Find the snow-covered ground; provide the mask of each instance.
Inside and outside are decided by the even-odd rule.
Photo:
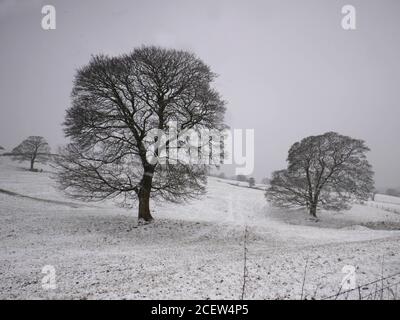
[[[127,210],[103,203],[87,204],[67,199],[54,188],[49,166],[42,172],[33,173],[23,169],[23,164],[13,163],[4,157],[0,157],[0,189],[31,197],[27,198],[0,192],[0,299],[14,298],[139,299],[239,299],[242,293],[243,283],[245,230],[247,230],[247,273],[244,299],[307,298],[322,298],[338,292],[343,278],[342,268],[346,265],[356,266],[356,280],[359,285],[400,271],[400,215],[367,205],[355,205],[352,210],[343,213],[321,212],[319,221],[312,220],[302,211],[287,211],[271,208],[265,200],[263,191],[230,184],[219,178],[209,178],[208,193],[203,198],[187,204],[152,203],[155,223],[137,227],[136,210]],[[56,290],[42,289],[42,268],[46,265],[53,265],[56,271]],[[395,282],[400,280],[398,276],[388,279]],[[371,286],[365,292],[375,289]]]
[[[375,200],[376,202],[392,204],[396,204],[400,206],[400,197],[391,196],[389,195],[378,194],[375,196]]]

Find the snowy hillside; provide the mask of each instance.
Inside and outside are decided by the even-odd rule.
[[[395,204],[400,205],[400,197],[391,196],[389,195],[377,194],[375,197],[375,201],[385,203],[391,204]]]
[[[137,227],[136,210],[126,210],[102,203],[86,204],[67,199],[55,189],[51,176],[51,167],[45,167],[42,173],[27,172],[22,165],[13,163],[6,158],[0,158],[0,260],[0,298],[43,298],[112,299],[116,298],[139,299],[191,299],[238,299],[242,295],[245,245],[247,253],[244,299],[305,298],[321,298],[334,294],[339,290],[343,277],[342,268],[346,265],[356,266],[357,282],[361,284],[372,281],[381,276],[400,272],[399,242],[400,238],[400,215],[368,205],[356,205],[348,212],[341,213],[321,212],[319,221],[311,220],[304,212],[276,210],[267,204],[262,190],[236,186],[217,178],[209,178],[208,193],[203,198],[186,204],[153,203],[154,223]],[[57,289],[45,290],[41,287],[42,269],[46,265],[55,266]]]

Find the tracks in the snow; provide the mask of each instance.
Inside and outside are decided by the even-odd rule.
[[[27,199],[39,202],[55,204],[60,205],[68,206],[74,208],[78,208],[82,207],[82,205],[72,202],[63,201],[44,199],[35,197],[24,195],[11,191],[3,189],[0,188],[0,193],[15,197]]]

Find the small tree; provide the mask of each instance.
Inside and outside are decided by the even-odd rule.
[[[62,189],[71,196],[88,200],[100,200],[108,198],[116,198],[121,200],[120,204],[130,206],[138,199],[138,218],[147,221],[153,220],[150,210],[150,197],[157,197],[176,202],[193,198],[205,192],[205,186],[208,168],[204,165],[169,161],[162,163],[149,161],[149,152],[157,156],[162,153],[157,143],[149,137],[151,130],[166,132],[171,128],[169,123],[176,123],[178,134],[187,130],[222,129],[225,110],[224,102],[211,86],[215,76],[207,65],[192,53],[155,47],[142,47],[129,54],[115,57],[101,55],[93,57],[90,63],[77,71],[72,92],[72,105],[67,111],[65,123],[65,133],[72,141],[62,152],[58,162],[60,167],[58,181]],[[165,142],[168,154],[172,151],[171,140]]]
[[[50,152],[50,148],[48,143],[43,137],[39,136],[30,136],[12,150],[11,154],[13,155],[13,160],[21,161],[30,161],[30,170],[33,171],[35,170],[34,165],[37,162],[41,163],[45,163],[49,160]]]
[[[355,139],[332,132],[329,132],[321,135],[308,137],[296,143],[290,148],[288,156],[288,168],[273,173],[270,185],[266,192],[266,197],[274,205],[281,207],[306,207],[315,218],[318,206],[331,210],[341,210],[350,208],[349,204],[352,199],[367,200],[374,187],[372,171],[365,154],[369,150],[364,141]]]
[[[255,179],[252,177],[251,176],[248,180],[249,186],[251,188],[255,186]]]
[[[242,182],[247,182],[248,180],[246,176],[244,175],[237,175],[236,178],[237,181]]]

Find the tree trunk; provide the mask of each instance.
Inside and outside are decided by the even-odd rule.
[[[310,215],[316,218],[317,216],[316,217],[317,208],[317,204],[313,202],[310,205],[309,211]]]
[[[153,217],[151,216],[150,209],[150,193],[141,190],[139,193],[139,203],[138,218],[139,220],[143,220],[148,222],[153,220]]]
[[[36,160],[32,159],[31,158],[30,165],[30,170],[33,171],[34,171],[34,161]]]
[[[153,220],[153,218],[150,212],[150,195],[152,183],[152,173],[145,173],[142,179],[142,185],[139,191],[138,195],[139,201],[138,218],[139,220],[143,220],[147,222],[149,222]]]
[[[317,208],[319,200],[319,196],[320,190],[317,190],[314,195],[310,202],[309,212],[311,216],[315,218],[317,217],[316,212],[317,214]]]

